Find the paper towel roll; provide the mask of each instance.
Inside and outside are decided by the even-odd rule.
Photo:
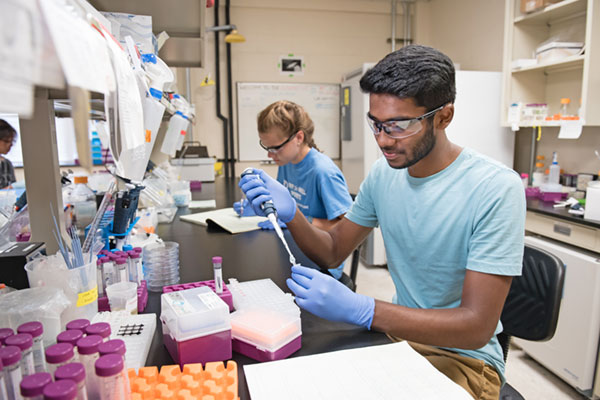
[[[588,183],[587,188],[586,201],[584,217],[586,219],[596,220],[600,221],[600,181],[592,181]]]

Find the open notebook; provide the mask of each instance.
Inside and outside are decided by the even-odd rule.
[[[222,209],[192,214],[180,216],[180,219],[184,221],[194,223],[200,225],[207,226],[209,221],[213,222],[229,232],[233,234],[262,229],[258,225],[258,223],[267,220],[267,217],[255,216],[244,217],[240,218],[233,208],[224,208]]]

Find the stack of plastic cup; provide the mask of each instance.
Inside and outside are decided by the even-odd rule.
[[[158,292],[162,291],[163,286],[176,284],[180,281],[179,272],[179,245],[175,242],[166,242],[162,243],[157,243],[146,246],[143,253],[144,273],[144,277],[147,282],[148,290]]]

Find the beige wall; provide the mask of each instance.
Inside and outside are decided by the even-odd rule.
[[[232,45],[233,92],[235,101],[235,81],[295,82],[339,82],[342,75],[364,62],[377,61],[391,50],[388,40],[391,32],[390,2],[385,0],[304,0],[231,0],[231,21],[246,38],[247,42]],[[502,64],[504,0],[430,0],[416,2],[413,29],[415,42],[438,48],[446,53],[464,70],[501,71]],[[194,128],[194,138],[208,147],[210,155],[223,158],[224,154],[222,122],[215,117],[215,86],[200,87],[199,83],[209,74],[215,79],[214,54],[214,34],[208,34],[207,68],[192,70],[192,86],[193,100],[196,105],[197,124]],[[549,127],[538,146],[540,153],[550,154],[555,150],[561,154],[561,165],[568,172],[599,170],[598,162],[585,153],[595,146],[600,149],[600,128],[586,128],[581,139],[573,141],[558,140]],[[280,56],[290,53],[304,57],[306,68],[304,76],[291,78],[278,74],[277,65]],[[528,129],[517,134],[515,152],[515,169],[526,172],[530,151]],[[221,33],[222,99],[222,112],[227,115],[225,69],[225,47]],[[402,8],[398,2],[397,12],[396,37],[403,37]],[[185,94],[185,73],[178,71],[179,91]],[[207,26],[214,26],[213,9],[207,14]],[[250,164],[241,162],[237,167],[237,173]],[[224,24],[224,14],[221,13],[220,24]],[[275,167],[265,167],[273,172]]]

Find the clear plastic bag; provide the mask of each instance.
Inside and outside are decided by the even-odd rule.
[[[62,331],[64,326],[61,322],[61,314],[69,307],[70,303],[62,290],[58,288],[45,286],[19,290],[0,296],[0,326],[13,328],[15,331],[18,326],[24,323],[32,321],[37,321],[41,322],[44,328],[44,346],[48,346],[56,342],[56,336]]]

